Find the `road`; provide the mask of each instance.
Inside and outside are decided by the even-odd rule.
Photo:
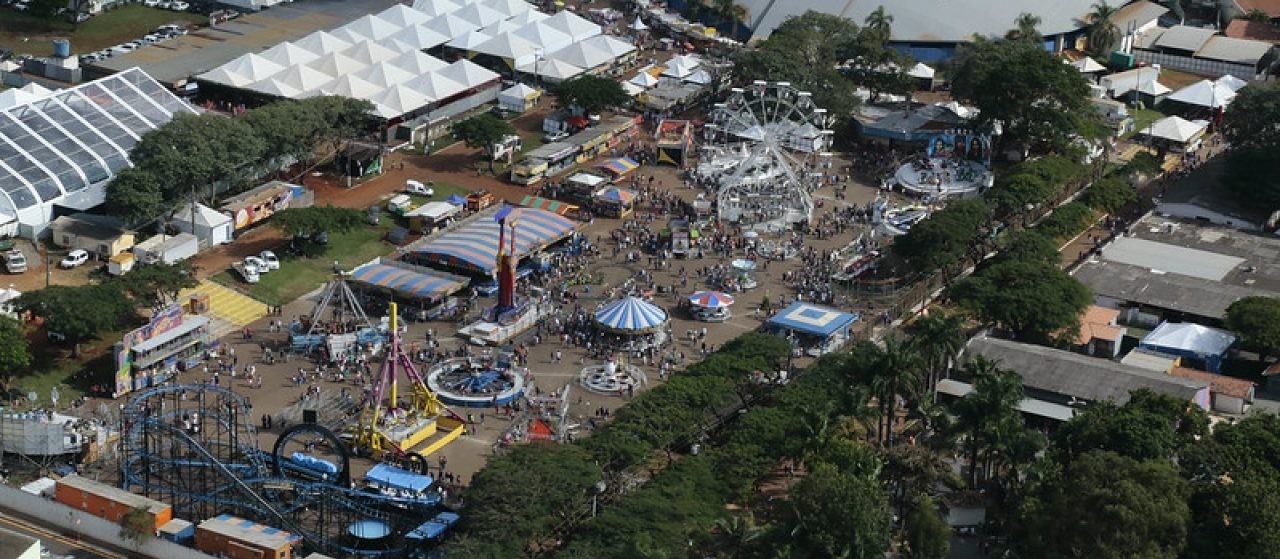
[[[127,559],[126,555],[105,550],[98,544],[80,541],[78,537],[33,524],[27,520],[10,515],[6,512],[0,512],[0,527],[12,531],[40,539],[54,557],[73,557],[77,559]]]

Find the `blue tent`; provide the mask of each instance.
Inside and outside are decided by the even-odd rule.
[[[766,324],[768,330],[776,334],[792,333],[817,339],[817,347],[824,352],[838,346],[848,338],[852,324],[860,318],[858,314],[845,312],[830,308],[797,301],[768,320]]]
[[[466,203],[466,199],[456,194],[449,197],[446,201],[448,203],[457,206],[464,206]]]
[[[621,332],[642,332],[655,329],[666,323],[668,316],[666,311],[655,305],[635,297],[626,297],[600,307],[595,313],[595,319],[603,327],[610,330]]]

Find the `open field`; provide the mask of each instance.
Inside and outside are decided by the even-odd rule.
[[[260,283],[247,285],[233,270],[225,270],[211,277],[214,281],[245,293],[258,300],[271,305],[285,304],[298,298],[323,284],[331,278],[335,260],[342,269],[348,269],[388,253],[393,246],[383,240],[389,226],[363,226],[347,233],[331,234],[326,250],[322,255],[312,258],[287,257],[281,253],[281,268],[261,276]]]
[[[146,7],[140,4],[131,4],[96,15],[73,30],[73,25],[61,17],[47,25],[34,16],[5,7],[0,9],[0,48],[9,48],[18,54],[25,53],[42,56],[52,53],[51,39],[70,38],[73,53],[88,53],[139,38],[159,26],[172,23],[179,24],[208,23],[207,17],[193,13],[172,11]]]

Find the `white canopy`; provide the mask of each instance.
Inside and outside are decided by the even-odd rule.
[[[399,41],[412,46],[417,49],[422,50],[428,49],[446,43],[450,38],[439,32],[421,25],[416,25],[405,28],[388,38]]]
[[[641,19],[638,15],[634,22],[630,26],[631,29],[638,31],[648,30],[649,28]]]
[[[430,73],[448,65],[439,59],[416,50],[412,51],[406,52],[387,62],[414,74],[415,76]]]
[[[1173,90],[1154,80],[1150,81],[1142,82],[1137,85],[1133,90],[1140,93],[1155,96],[1161,96],[1166,95]]]
[[[515,111],[523,111],[529,101],[535,99],[541,95],[537,89],[521,83],[499,92],[498,98],[499,106]]]
[[[290,42],[283,42],[262,52],[261,56],[271,61],[286,67],[304,64],[316,59],[323,54],[300,46]]]
[[[1202,80],[1196,83],[1179,90],[1170,95],[1167,99],[1189,104],[1211,108],[1225,107],[1233,100],[1236,94],[1229,87],[1206,80]]]
[[[498,11],[508,17],[515,16],[534,11],[532,6],[528,3],[522,0],[482,0],[481,3]]]
[[[568,35],[575,41],[580,41],[601,34],[602,30],[600,26],[568,10],[563,10],[541,22],[557,30]]]
[[[552,52],[568,46],[573,42],[573,38],[569,35],[539,22],[528,24],[512,33],[529,41],[542,48],[544,52]]]
[[[328,75],[330,79],[353,73],[367,66],[367,64],[340,53],[331,53],[325,55],[318,59],[306,65],[312,68]]]
[[[580,43],[582,44],[608,52],[614,59],[622,57],[637,50],[633,44],[613,37],[608,35],[600,35],[586,39]]]
[[[0,92],[0,110],[34,101],[44,97],[52,93],[52,91],[34,82],[31,82],[20,88],[9,89]]]
[[[394,23],[371,14],[367,14],[341,27],[340,29],[348,29],[375,40],[386,38],[406,27],[410,23]]]
[[[663,76],[678,78],[683,78],[693,73],[698,64],[690,61],[682,56],[672,57],[665,65],[666,69],[662,73]]]
[[[612,62],[615,58],[611,53],[589,45],[584,42],[579,42],[572,44],[549,55],[550,59],[560,60],[584,68],[594,68]]]
[[[907,75],[913,78],[922,79],[933,79],[936,73],[936,71],[931,67],[919,62],[907,71]]]
[[[530,9],[530,10],[518,13],[514,15],[508,20],[518,25],[525,25],[547,19],[549,16],[541,12]]]
[[[340,51],[350,47],[352,43],[325,31],[316,31],[294,42],[297,46],[307,50],[321,55]]]
[[[422,25],[443,35],[450,39],[456,38],[476,29],[478,26],[451,13],[437,17]]]
[[[491,37],[514,31],[520,28],[524,24],[519,24],[509,20],[502,20],[484,27],[480,29],[480,31],[487,34]]]
[[[379,18],[396,25],[402,28],[429,21],[433,16],[419,10],[401,4],[397,4],[377,14]]]
[[[452,14],[471,23],[477,28],[487,26],[506,19],[507,15],[494,8],[480,4],[472,3]]]
[[[1150,136],[1181,143],[1185,143],[1194,139],[1204,132],[1207,126],[1186,120],[1176,116],[1169,116],[1155,122],[1141,132]]]
[[[659,81],[658,79],[647,72],[642,71],[630,80],[627,82],[634,85],[645,88],[653,87],[658,85]]]
[[[624,90],[628,95],[634,97],[646,91],[648,88],[637,85],[631,81],[621,82],[621,84]]]
[[[200,76],[201,79],[238,87],[244,87],[279,73],[285,69],[283,66],[254,53],[250,53],[241,56],[214,70]]]
[[[345,75],[338,78],[329,84],[321,87],[321,89],[335,95],[339,95],[355,99],[368,99],[381,92],[383,88],[352,75]]]
[[[522,37],[512,34],[502,34],[472,48],[472,52],[513,60],[517,66],[523,63],[531,63],[539,49],[538,45]]]
[[[386,88],[409,81],[417,75],[399,67],[389,61],[376,64],[365,68],[353,74],[355,76],[359,78],[381,87]]]
[[[303,90],[295,88],[272,77],[251,84],[246,88],[264,94],[285,98],[291,98],[303,92]]]
[[[544,60],[538,63],[536,69],[536,74],[542,77],[557,80],[567,80],[582,73],[586,70],[563,61],[551,59],[552,60]],[[535,65],[531,63],[516,67],[517,71],[528,73],[535,73]]]
[[[352,28],[343,27],[333,30],[332,35],[350,44],[355,44],[360,42],[373,40],[373,38],[358,31]]]
[[[391,49],[372,41],[365,41],[356,44],[346,50],[342,51],[343,54],[366,65],[371,65],[386,61],[395,58],[400,54]]]
[[[306,65],[300,65],[291,67],[281,73],[271,78],[283,85],[294,89],[300,92],[310,91],[330,82],[335,77]]]
[[[1091,58],[1086,57],[1068,64],[1075,68],[1081,73],[1093,73],[1106,71],[1106,68]]]
[[[1233,75],[1228,74],[1221,77],[1215,81],[1215,84],[1226,87],[1235,92],[1248,85],[1248,82]]]
[[[492,38],[492,35],[479,30],[475,30],[453,39],[445,44],[449,47],[462,50],[472,50],[477,46]]]
[[[688,75],[683,78],[684,82],[692,83],[698,85],[705,85],[710,83],[712,79],[709,73],[704,70],[699,69]]]
[[[444,99],[467,89],[465,86],[451,79],[441,76],[437,73],[423,75],[408,82],[403,84],[426,96],[434,101]]]
[[[394,118],[432,103],[432,100],[404,85],[395,85],[368,99],[375,104],[375,112],[385,118]]]
[[[429,16],[434,17],[455,11],[461,8],[461,4],[452,0],[415,0],[412,6],[414,9],[422,12]]]
[[[461,59],[434,73],[434,75],[455,81],[467,89],[475,87],[499,78],[498,74],[465,59]]]

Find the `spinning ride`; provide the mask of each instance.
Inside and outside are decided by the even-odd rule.
[[[757,81],[745,88],[734,88],[725,102],[716,104],[704,128],[708,145],[703,149],[697,173],[717,184],[718,218],[750,228],[782,230],[795,223],[807,223],[815,206],[809,192],[822,182],[805,174],[805,168],[819,162],[831,145],[833,117],[815,104],[809,92],[799,91],[788,83]]]
[[[989,136],[981,134],[947,133],[936,135],[929,140],[924,154],[901,166],[894,175],[893,180],[905,190],[919,195],[940,198],[950,198],[976,195],[993,184],[994,176],[990,170],[991,141]]]
[[[427,377],[428,388],[448,405],[474,408],[507,405],[522,397],[526,388],[526,376],[512,368],[502,369],[482,363],[474,363],[469,358],[454,358],[435,365],[430,370]]]

